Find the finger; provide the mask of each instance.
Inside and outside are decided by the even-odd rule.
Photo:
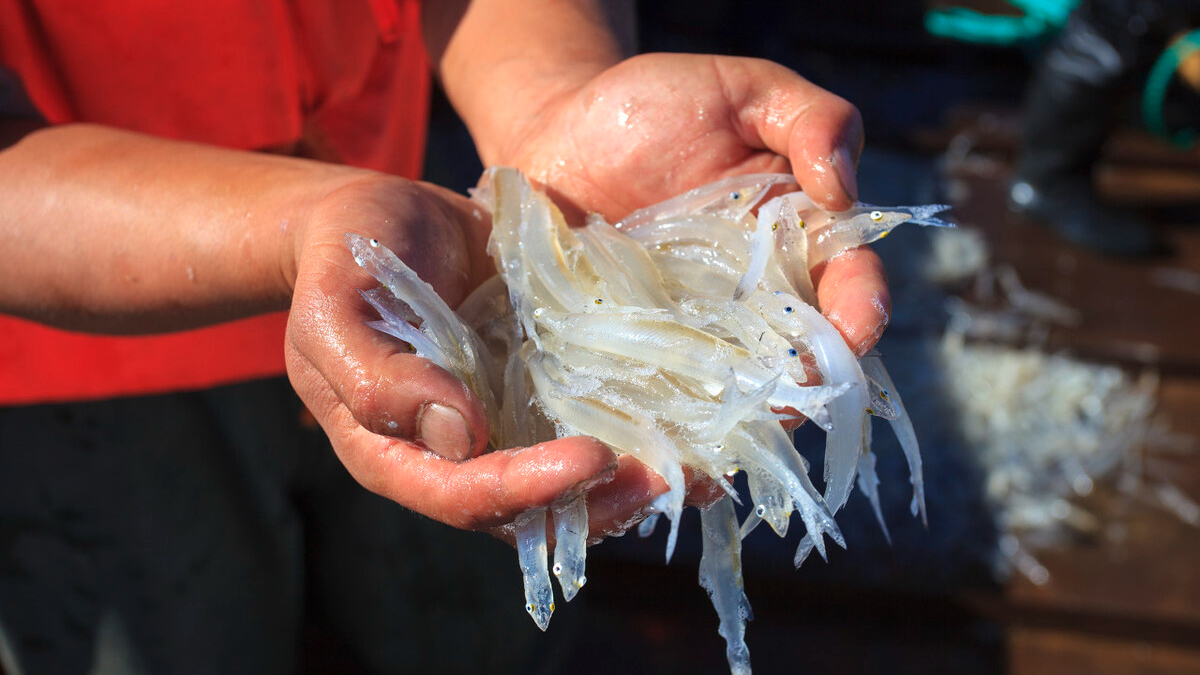
[[[891,301],[884,268],[879,256],[868,248],[863,247],[847,251],[813,270],[817,291],[818,301],[823,313],[840,332],[852,350],[861,357],[871,350],[879,340],[890,319]]]
[[[589,540],[622,534],[649,515],[647,507],[656,497],[667,492],[669,488],[665,480],[657,473],[630,455],[621,455],[612,480],[588,491]]]
[[[325,382],[361,427],[373,433],[411,441],[450,459],[464,459],[484,453],[488,439],[488,423],[483,405],[458,378],[430,362],[411,354],[403,343],[366,326],[364,322],[375,317],[374,311],[356,292],[376,285],[375,281],[355,264],[343,245],[324,252],[320,269],[300,268],[287,334],[291,348],[321,377],[308,385],[319,389]]]
[[[752,147],[764,147],[788,158],[795,176],[806,193],[821,207],[834,211],[848,209],[857,199],[856,166],[863,144],[862,119],[857,109],[847,101],[815,85],[784,66],[759,59],[722,59],[716,61],[718,75],[736,112],[741,134]]]
[[[588,437],[570,437],[521,449],[496,451],[464,461],[453,461],[433,453],[418,444],[375,434],[363,429],[330,388],[304,401],[327,433],[339,458],[353,477],[367,489],[436,520],[462,529],[483,530],[511,523],[516,516],[532,508],[545,507],[612,479],[618,465],[614,453],[600,442]],[[301,370],[294,379],[306,377]],[[320,377],[314,370],[308,377]]]
[[[654,512],[650,508],[651,501],[670,490],[666,482],[657,472],[630,455],[621,455],[612,480],[588,491],[589,538],[594,539],[612,536],[619,536]],[[687,467],[683,467],[685,484],[685,505],[706,508],[723,497],[726,493],[717,483],[704,474]]]

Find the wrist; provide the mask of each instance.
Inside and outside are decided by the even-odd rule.
[[[306,252],[330,239],[329,225],[339,217],[339,211],[345,211],[351,207],[351,203],[340,197],[359,186],[377,183],[407,183],[404,179],[364,169],[326,164],[320,174],[293,185],[281,206],[287,213],[280,222],[281,239],[279,243],[277,260],[278,268],[276,292],[287,307],[295,287],[298,271]]]
[[[399,256],[453,307],[473,289],[495,273],[494,265],[486,251],[490,222],[477,206],[462,196],[435,185],[374,172],[361,172],[335,184],[318,198],[308,211],[302,225],[292,234],[291,255],[283,261],[284,277],[291,289],[300,284],[312,289],[312,283],[329,281],[328,266],[354,268],[344,236],[351,233],[378,240]],[[323,288],[328,292],[338,292],[332,288]]]
[[[538,0],[475,0],[469,4],[446,1],[425,6],[426,40],[449,99],[470,130],[485,166],[509,162],[522,140],[537,132],[548,117],[547,113],[603,71],[624,59],[633,42],[620,40],[613,26],[632,27],[632,5],[622,0]]]
[[[572,64],[537,77],[511,78],[516,82],[498,96],[507,100],[501,105],[490,105],[485,101],[453,101],[468,126],[484,166],[512,166],[529,140],[543,132],[551,125],[558,111],[570,105],[585,105],[586,102],[575,100],[586,85],[614,63],[606,60]]]

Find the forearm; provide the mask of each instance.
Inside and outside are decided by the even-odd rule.
[[[571,91],[632,52],[632,2],[625,0],[449,0],[425,5],[425,38],[449,99],[469,127],[485,166],[504,162],[523,138],[538,128],[538,115],[551,101]]]
[[[37,130],[0,153],[0,311],[60,326],[98,332],[129,333],[186,328],[288,307],[294,275],[294,233],[305,221],[309,209],[319,198],[361,174],[355,170],[291,158],[236,151],[160,139],[91,125],[66,125]]]

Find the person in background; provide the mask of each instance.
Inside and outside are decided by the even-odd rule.
[[[135,671],[284,672],[295,670],[301,606],[314,595],[361,666],[380,673],[427,666],[446,672],[479,666],[465,655],[503,651],[505,626],[464,589],[485,585],[470,561],[427,548],[390,501],[458,529],[496,530],[524,511],[586,488],[594,537],[626,527],[666,485],[651,470],[589,438],[563,438],[526,449],[488,449],[484,410],[459,381],[365,326],[372,312],[357,294],[375,283],[354,264],[342,238],[347,231],[378,239],[401,256],[453,306],[495,270],[484,249],[490,226],[464,197],[415,179],[420,166],[430,74],[436,75],[470,130],[484,165],[513,165],[547,188],[572,219],[593,211],[612,219],[712,180],[739,173],[788,170],[821,206],[838,210],[852,205],[863,128],[854,107],[774,62],[732,57],[676,54],[629,55],[620,5],[592,0],[327,1],[186,3],[109,0],[78,4],[0,0],[0,313],[0,452],[0,664],[30,672],[84,672],[109,658]],[[868,250],[843,255],[816,272],[822,309],[860,355],[879,340],[890,306],[881,262]]]
[[[1008,200],[1012,209],[1054,230],[1068,241],[1099,252],[1119,256],[1145,256],[1163,252],[1165,247],[1153,227],[1135,212],[1100,202],[1092,186],[1092,172],[1123,97],[1173,37],[1200,21],[1200,2],[1193,0],[1083,0],[1070,15],[1064,29],[1042,55],[1026,94],[1022,139],[1020,143],[1017,167]]]

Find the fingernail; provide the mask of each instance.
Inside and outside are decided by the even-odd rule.
[[[436,403],[429,403],[422,408],[418,416],[417,425],[419,438],[429,450],[445,458],[457,461],[468,459],[472,455],[473,444],[471,434],[464,418],[458,411],[451,407]]]
[[[890,317],[885,313],[882,320],[872,331],[871,337],[865,340],[859,344],[856,350],[856,354],[860,358],[864,357],[872,351],[881,339],[890,321]]]
[[[852,201],[857,201],[857,192],[856,169],[849,150],[843,146],[835,150],[831,157],[830,162],[836,170],[841,186]]]

